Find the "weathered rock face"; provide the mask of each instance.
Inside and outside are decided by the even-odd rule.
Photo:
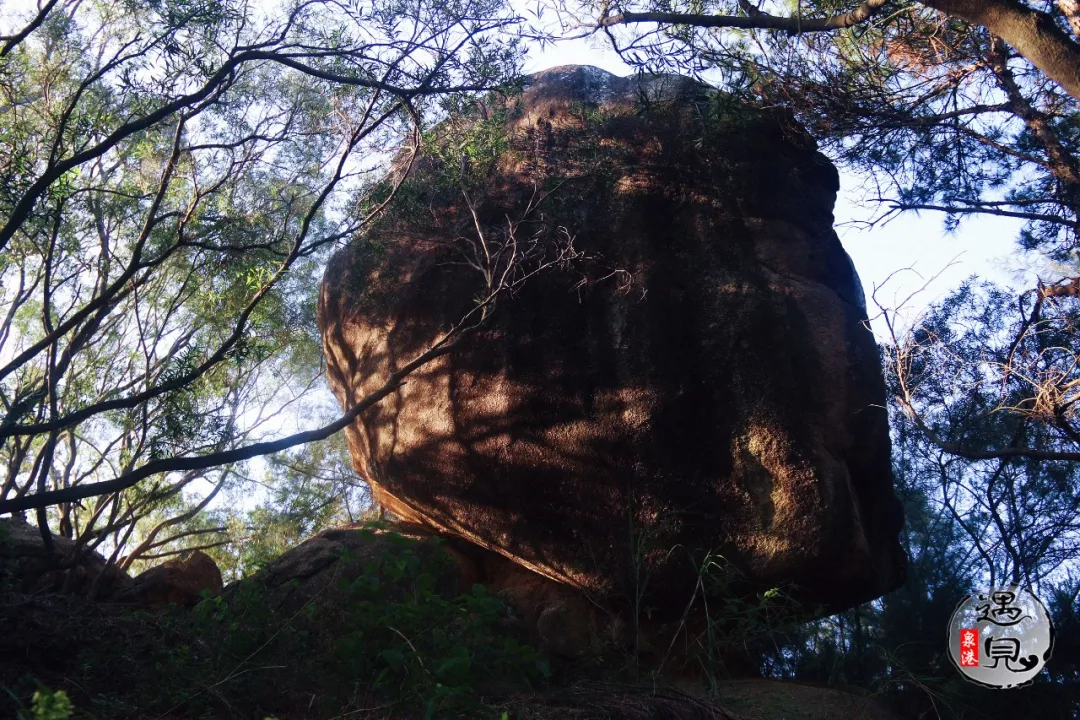
[[[18,592],[34,593],[57,592],[85,595],[93,591],[97,598],[106,598],[130,586],[132,579],[122,570],[111,564],[98,553],[81,548],[76,556],[75,542],[65,537],[52,534],[52,555],[46,551],[39,529],[18,518],[0,519],[0,588],[6,587]]]
[[[203,599],[205,591],[211,598],[220,595],[223,589],[223,580],[220,570],[214,560],[200,550],[195,550],[185,557],[173,559],[150,568],[135,577],[131,585],[114,598],[116,602],[124,602],[150,606],[163,606],[171,604],[191,606]]]
[[[93,595],[94,599],[151,606],[161,606],[173,603],[190,606],[202,599],[204,589],[212,596],[220,595],[223,588],[223,578],[215,562],[203,552],[196,550],[184,558],[174,559],[148,569],[134,578],[96,552],[82,548],[75,557],[75,542],[62,536],[52,535],[53,554],[46,552],[39,529],[17,518],[0,519],[0,587],[22,593],[43,593],[62,592],[79,595]]]
[[[524,94],[472,126],[502,131],[507,140],[485,146],[497,156],[490,174],[470,192],[477,219],[492,249],[507,241],[508,220],[517,220],[518,248],[539,248],[553,257],[560,238],[573,237],[578,259],[565,269],[537,275],[503,298],[489,321],[451,353],[426,366],[347,430],[355,467],[386,506],[405,519],[460,536],[553,578],[607,597],[639,597],[662,616],[680,614],[697,587],[697,569],[707,553],[724,556],[752,585],[798,584],[800,598],[834,611],[875,597],[903,582],[904,557],[897,540],[903,513],[893,493],[884,388],[857,275],[831,227],[838,174],[809,138],[782,116],[729,106],[709,89],[685,78],[622,79],[588,67],[566,67],[533,76]],[[324,280],[319,315],[331,385],[345,407],[374,390],[468,312],[482,288],[479,273],[462,260],[478,247],[474,219],[455,178],[475,170],[475,160],[453,160],[455,150],[425,157],[402,189],[400,209],[370,234],[334,256]]]
[[[447,599],[469,592],[477,583],[506,603],[513,615],[515,628],[522,631],[523,637],[556,657],[573,657],[624,640],[619,634],[622,628],[602,617],[580,592],[525,569],[503,556],[456,538],[439,538],[425,528],[405,523],[392,523],[382,527],[363,526],[338,528],[324,531],[289,550],[253,577],[227,586],[225,599],[242,605],[243,594],[255,586],[279,608],[289,613],[317,598],[319,602],[349,607],[348,583],[360,578],[379,578],[379,567],[398,564],[403,557],[414,555],[423,563],[424,571],[434,573],[433,591]],[[389,598],[396,590],[382,585]],[[407,587],[409,577],[399,581]]]

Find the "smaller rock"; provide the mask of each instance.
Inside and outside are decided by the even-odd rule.
[[[262,584],[273,587],[285,585],[292,581],[304,581],[317,576],[322,571],[337,562],[346,547],[342,542],[323,535],[318,535],[307,540],[286,552],[279,557],[257,576]]]
[[[318,597],[322,603],[341,602],[340,587],[369,572],[369,567],[413,553],[438,570],[435,588],[443,597],[452,598],[478,584],[506,603],[522,627],[530,642],[538,643],[543,650],[559,657],[578,657],[597,647],[612,635],[611,619],[601,614],[578,589],[559,583],[521,566],[503,556],[457,538],[440,537],[429,528],[398,522],[380,528],[359,526],[326,530],[288,551],[252,578],[231,585],[226,593],[226,602],[237,602],[244,589],[256,585],[276,595],[279,610],[296,609]],[[443,562],[431,563],[436,554],[444,556]],[[383,592],[395,592],[388,584]]]
[[[469,587],[476,577],[476,570],[470,559],[446,545],[429,532],[402,522],[381,527],[356,525],[325,530],[286,552],[256,574],[239,582],[230,584],[225,593],[226,603],[244,602],[245,593],[256,589],[280,611],[295,610],[318,597],[321,604],[332,604],[344,601],[349,583],[387,562],[393,563],[406,555],[413,555],[436,574],[434,591],[447,598],[455,597]],[[384,592],[395,592],[389,585],[384,587]]]
[[[110,597],[130,586],[132,580],[125,572],[96,552],[82,547],[77,549],[75,541],[62,536],[52,535],[52,554],[46,551],[39,528],[17,517],[8,519],[0,519],[0,587],[23,593],[39,594],[61,592],[77,595],[87,595],[93,588],[96,598]]]
[[[216,563],[202,551],[195,550],[185,559],[171,560],[151,568],[136,576],[131,587],[116,595],[115,601],[153,606],[173,604],[191,606],[203,599],[203,592],[208,590],[212,598],[220,595],[223,589],[222,575]]]

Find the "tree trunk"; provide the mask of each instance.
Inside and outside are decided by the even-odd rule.
[[[1058,0],[1057,5],[1069,22],[1070,28],[1075,36],[1080,37],[1080,0]]]
[[[1031,9],[1014,0],[922,0],[924,5],[983,27],[1002,39],[1059,85],[1070,95],[1080,101],[1080,46],[1055,24],[1050,15]]]

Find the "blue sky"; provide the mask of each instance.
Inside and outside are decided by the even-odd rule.
[[[861,178],[841,170],[841,189],[835,211],[837,232],[860,274],[872,319],[876,312],[871,299],[876,286],[878,299],[887,307],[894,307],[913,294],[901,315],[901,325],[911,322],[926,305],[941,298],[971,275],[1016,287],[1034,286],[1035,276],[1017,252],[1015,242],[1021,223],[1005,218],[980,217],[965,219],[956,232],[946,233],[941,213],[905,213],[886,224],[867,229],[859,225],[881,211],[874,203],[862,203]],[[534,72],[558,65],[579,64],[595,65],[618,75],[628,75],[633,71],[597,39],[563,42],[531,53],[525,69]],[[876,333],[882,333],[881,322],[871,321]]]

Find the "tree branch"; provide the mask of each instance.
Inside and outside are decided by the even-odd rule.
[[[918,203],[901,202],[893,200],[892,203],[895,210],[904,211],[916,211],[925,210],[941,212],[949,214],[984,214],[1021,219],[1031,221],[1038,221],[1054,223],[1077,229],[1078,223],[1063,217],[1041,213],[1033,213],[1005,210],[999,208],[983,206],[971,207],[952,206]]]
[[[0,49],[0,58],[7,56],[12,50],[42,24],[46,18],[58,1],[59,0],[49,0],[38,12],[32,20],[19,32],[11,36],[6,36],[0,37],[4,44]]]
[[[151,461],[112,480],[38,493],[0,502],[0,514],[17,512],[125,490],[143,479],[160,473],[204,469],[237,462],[268,454],[280,452],[294,446],[324,439],[345,428],[364,412],[398,389],[406,377],[419,368],[449,352],[470,332],[466,328],[451,341],[441,341],[392,374],[382,386],[359,401],[337,420],[320,428],[291,435],[276,440],[257,443],[244,447],[200,456],[183,456]]]
[[[1030,8],[1015,0],[918,0],[922,5],[986,29],[1006,42],[1074,98],[1080,99],[1080,45],[1059,27],[1051,15]],[[657,12],[629,12],[600,17],[593,26],[598,28],[645,23],[667,24],[707,28],[732,28],[777,30],[793,34],[833,31],[856,26],[866,22],[880,12],[887,0],[867,0],[849,12],[826,17],[810,18],[778,16],[754,10],[745,16]]]
[[[823,18],[810,18],[779,16],[755,10],[744,16],[657,12],[630,12],[601,17],[595,27],[604,28],[619,25],[646,23],[685,25],[697,27],[720,28],[761,29],[781,30],[793,35],[808,32],[830,31],[852,27],[864,23],[878,13],[888,0],[867,0],[851,11]]]
[[[1080,46],[1059,27],[1051,15],[1030,8],[1015,0],[919,0],[925,5],[946,14],[983,27],[1006,42],[1022,56],[1059,84],[1073,98],[1080,99]]]

